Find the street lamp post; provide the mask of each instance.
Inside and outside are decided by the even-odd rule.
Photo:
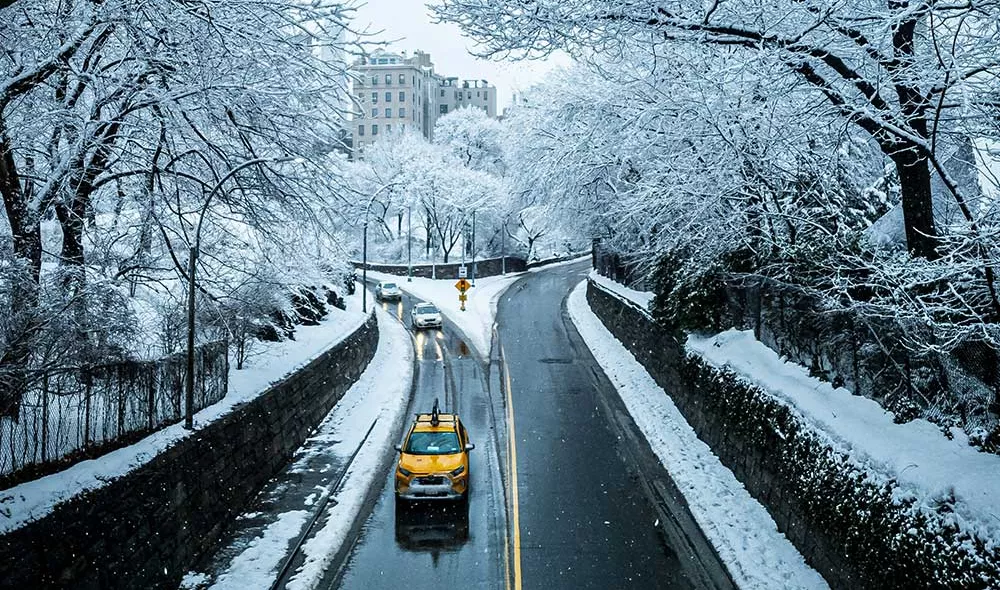
[[[505,240],[507,229],[507,220],[505,219],[503,223],[502,233],[501,237],[502,257],[502,275],[506,275],[506,259],[505,244]]]
[[[375,200],[381,192],[399,183],[391,183],[383,186],[376,191],[370,198],[366,206],[363,227],[363,249],[362,272],[362,309],[363,313],[367,313],[367,237],[370,209]]]
[[[367,236],[368,224],[367,213],[363,226],[363,250],[362,273],[362,285],[363,313],[367,313]]]
[[[217,183],[209,193],[200,210],[198,223],[196,227],[193,245],[189,247],[188,273],[187,332],[184,429],[193,429],[194,397],[195,336],[196,288],[196,264],[200,249],[200,238],[204,220],[211,202],[226,182],[242,169],[255,165],[271,162],[276,163],[290,161],[294,158],[257,158],[245,162],[232,169],[221,179]]]

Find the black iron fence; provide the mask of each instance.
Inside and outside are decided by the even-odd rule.
[[[0,416],[0,482],[12,482],[22,471],[41,472],[124,445],[147,433],[181,420],[184,410],[183,404],[186,363],[185,355],[178,354],[160,359],[54,370],[35,380],[23,396],[16,416]],[[227,392],[228,382],[227,342],[219,341],[198,346],[195,358],[195,409],[199,410],[222,399]]]

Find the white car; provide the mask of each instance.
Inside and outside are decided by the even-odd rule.
[[[440,310],[433,303],[422,302],[413,307],[411,313],[411,321],[412,325],[415,329],[428,328],[434,327],[439,329],[442,325],[442,318]]]
[[[375,292],[376,298],[380,300],[400,300],[402,297],[402,291],[396,283],[389,281],[381,281],[376,287]]]

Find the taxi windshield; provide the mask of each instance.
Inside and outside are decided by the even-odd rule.
[[[386,282],[388,283],[383,283],[383,288],[390,289],[396,288],[396,284],[394,283],[390,283]]]
[[[439,310],[433,305],[424,304],[416,306],[416,310],[418,314],[429,314],[438,313]]]
[[[445,432],[414,432],[410,435],[405,452],[409,454],[422,455],[429,455],[452,454],[457,453],[461,451],[457,434],[454,432],[443,431]]]

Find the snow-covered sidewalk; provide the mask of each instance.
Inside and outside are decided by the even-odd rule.
[[[789,540],[780,532],[764,507],[750,496],[746,489],[698,437],[668,396],[627,349],[610,333],[590,308],[586,299],[587,282],[583,281],[570,295],[567,308],[578,330],[607,376],[618,391],[633,419],[683,494],[696,520],[727,566],[737,586],[744,590],[803,589],[823,589],[829,587],[821,576],[807,564]]]
[[[466,311],[460,311],[459,292],[455,287],[456,279],[439,279],[415,278],[409,283],[406,278],[374,271],[368,271],[368,277],[375,280],[396,282],[403,290],[422,300],[431,302],[438,306],[447,318],[457,326],[471,341],[470,343],[484,359],[489,356],[494,319],[496,315],[497,303],[503,291],[524,274],[515,272],[504,276],[476,278],[476,286],[467,292]]]
[[[356,457],[331,498],[319,528],[303,546],[304,564],[286,585],[289,589],[314,587],[338,552],[362,508],[367,491],[384,475],[379,464],[393,455],[392,447],[401,429],[412,383],[413,351],[409,334],[398,321],[379,309],[379,346],[368,368],[331,411],[300,451],[288,471],[293,474],[313,469],[340,471],[357,448]],[[324,488],[290,489],[285,481],[273,494],[282,498],[299,497],[302,504],[267,518],[269,522],[258,535],[236,551],[224,569],[211,578],[207,574],[190,572],[181,587],[203,587],[210,582],[213,589],[268,588],[274,580],[287,555],[290,545],[302,532],[328,490]],[[362,439],[374,421],[374,428],[362,446]],[[339,474],[329,473],[331,485]],[[258,513],[250,513],[245,518],[259,517]]]
[[[64,470],[0,492],[0,534],[8,532],[49,514],[56,505],[87,491],[95,490],[145,464],[162,452],[261,394],[272,384],[305,365],[324,351],[336,345],[362,325],[368,316],[360,312],[360,297],[348,297],[348,311],[332,308],[328,316],[317,326],[296,326],[295,340],[276,343],[258,343],[254,355],[243,370],[236,371],[235,363],[231,363],[228,394],[221,400],[194,415],[194,431],[185,430],[181,424],[174,424],[149,435],[136,443],[113,451],[95,459],[80,462]]]

